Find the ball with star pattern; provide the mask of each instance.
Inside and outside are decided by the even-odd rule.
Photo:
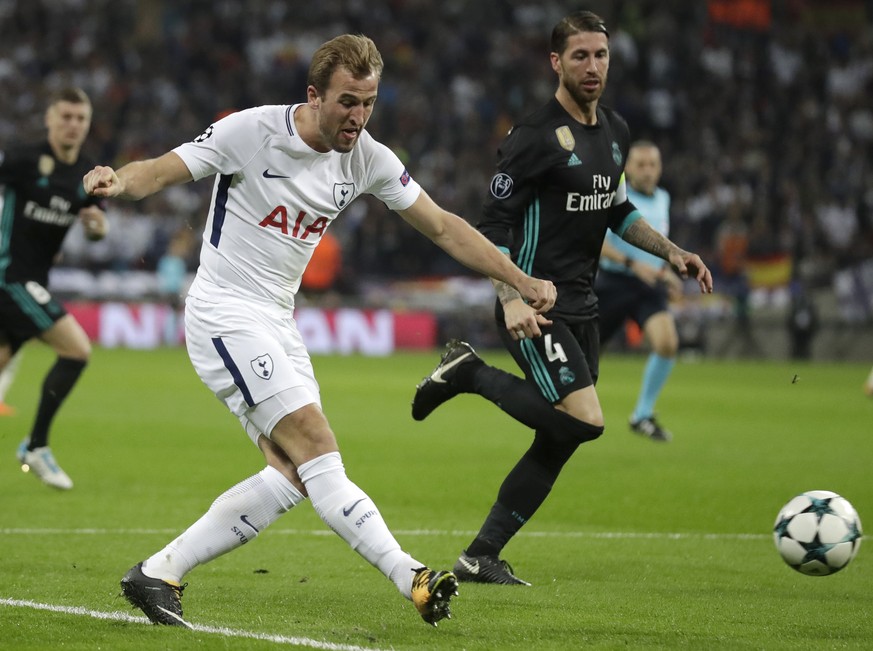
[[[846,567],[857,553],[863,536],[861,522],[855,509],[848,500],[834,492],[822,490],[803,492],[792,499],[780,510],[774,525],[774,538],[777,549],[785,562],[797,571],[809,576],[826,576],[837,572]]]

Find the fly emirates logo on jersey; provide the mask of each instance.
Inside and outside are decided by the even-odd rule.
[[[592,179],[592,192],[588,194],[584,194],[576,192],[567,192],[566,212],[585,212],[601,210],[609,208],[613,203],[616,195],[616,191],[608,191],[611,185],[611,177],[603,175],[595,174]]]
[[[279,229],[283,235],[289,235],[294,238],[305,240],[311,236],[318,238],[322,236],[329,223],[328,217],[312,217],[304,211],[299,211],[292,223],[287,207],[280,205],[273,209],[264,219],[259,222],[259,226],[266,228],[272,228]]]
[[[48,208],[41,206],[34,201],[28,201],[25,205],[23,213],[26,218],[44,223],[62,227],[68,227],[75,221],[77,217],[69,212],[72,206],[71,202],[57,196],[52,196],[50,200],[50,205]]]

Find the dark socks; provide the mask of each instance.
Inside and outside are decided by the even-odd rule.
[[[32,450],[47,445],[50,426],[59,408],[74,386],[88,362],[59,357],[46,376],[42,388],[41,397],[36,417],[30,437],[28,449]]]
[[[466,551],[471,556],[489,555],[498,556],[508,542],[535,513],[548,495],[562,468],[582,442],[596,438],[602,433],[603,429],[566,416],[575,421],[574,430],[587,430],[587,435],[576,438],[567,429],[556,434],[543,430],[537,431],[533,444],[507,476],[501,486],[495,503],[476,537]]]

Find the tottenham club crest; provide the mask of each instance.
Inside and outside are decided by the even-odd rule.
[[[269,354],[265,354],[251,360],[251,366],[256,375],[268,381],[272,375],[274,366],[273,361]]]
[[[491,194],[497,199],[506,199],[511,195],[513,186],[513,180],[508,174],[501,172],[493,176],[490,186]]]
[[[338,209],[341,210],[347,206],[355,196],[355,187],[353,183],[336,183],[334,186],[334,190],[333,194],[335,203]]]

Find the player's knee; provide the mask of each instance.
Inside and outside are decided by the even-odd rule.
[[[653,342],[652,350],[661,357],[666,358],[673,358],[677,355],[678,349],[678,340],[675,338],[666,338],[657,342]]]
[[[11,359],[12,355],[11,346],[0,345],[0,372],[4,369]]]
[[[569,413],[559,412],[561,415],[561,437],[565,440],[581,443],[597,439],[601,436],[604,430],[604,426],[601,413],[600,422],[592,422],[578,418]]]
[[[92,348],[89,341],[86,337],[85,339],[77,339],[66,341],[59,345],[54,345],[53,348],[58,357],[77,361],[86,364],[90,359]]]
[[[320,409],[315,404],[310,404],[285,415],[277,423],[270,434],[270,438],[278,444],[296,466],[326,453],[338,451],[336,439],[326,419]]]

